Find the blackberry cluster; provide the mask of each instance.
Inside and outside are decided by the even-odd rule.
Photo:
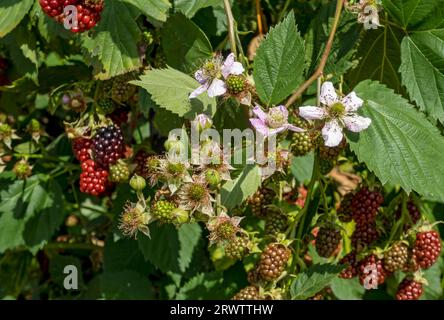
[[[357,254],[353,251],[352,251],[341,259],[339,263],[347,266],[339,275],[339,277],[345,279],[349,279],[353,278],[358,275],[358,268],[359,264],[356,255]]]
[[[418,300],[421,296],[423,293],[423,287],[422,283],[416,281],[409,277],[406,277],[400,284],[397,291],[396,295],[396,299],[399,300]]]
[[[342,222],[347,223],[352,221],[352,212],[351,205],[353,197],[353,193],[347,193],[343,198],[337,211],[337,215],[339,220]]]
[[[124,161],[120,160],[115,164],[110,166],[109,175],[109,181],[114,182],[120,183],[125,182],[129,180],[130,172],[128,166]]]
[[[81,138],[77,138],[72,141],[72,145],[75,157],[82,163],[90,159],[91,157],[90,152],[91,154],[91,147],[92,143],[91,139],[85,138],[79,137]]]
[[[338,157],[345,148],[346,146],[346,141],[344,138],[341,143],[336,147],[328,147],[323,144],[319,147],[319,154],[321,158],[321,159],[333,161],[337,160]]]
[[[265,187],[262,187],[257,191],[249,198],[249,202],[252,208],[252,212],[255,216],[260,217],[265,217],[267,214],[268,209],[266,206],[272,203],[272,201],[275,196],[275,192],[272,190]]]
[[[319,256],[327,258],[332,256],[337,249],[342,239],[341,234],[339,230],[333,227],[326,226],[322,226],[319,230],[317,235],[315,244],[316,250]]]
[[[401,242],[396,242],[384,255],[384,265],[386,270],[390,272],[394,272],[398,270],[406,270],[409,263],[409,249],[407,245]]]
[[[90,194],[96,196],[102,195],[106,190],[107,185],[108,181],[108,171],[105,170],[97,166],[96,162],[90,159],[81,163],[82,172],[80,175],[80,191],[84,193]]]
[[[272,281],[277,279],[281,275],[284,270],[289,259],[290,259],[291,253],[290,249],[281,244],[277,243],[270,243],[265,249],[262,253],[258,267],[259,275],[260,273],[261,278],[267,281]]]
[[[254,286],[248,286],[238,292],[232,299],[233,300],[261,300],[261,298],[260,293],[258,287]]]
[[[416,239],[415,244],[413,248],[413,255],[416,262],[422,269],[426,269],[432,266],[436,262],[439,257],[441,250],[441,240],[438,232],[432,230],[430,231],[420,232],[416,234]]]
[[[111,113],[110,112],[109,117],[113,122],[114,124],[120,127],[123,126],[121,125],[128,122],[128,109],[126,108],[121,107],[116,109]]]
[[[250,241],[249,241],[248,237],[244,236],[239,236],[228,242],[224,249],[225,251],[225,255],[229,258],[235,260],[240,260],[248,254],[249,252]]]
[[[230,75],[226,80],[226,84],[228,92],[232,94],[238,94],[243,91],[244,91],[246,86],[245,84],[245,80],[243,76],[235,75]]]
[[[174,203],[166,200],[160,200],[155,202],[152,206],[151,211],[152,215],[157,218],[160,222],[165,223],[171,223],[173,218],[173,212],[177,207]]]
[[[375,221],[378,210],[380,206],[384,200],[382,194],[378,191],[371,191],[366,187],[362,187],[354,196],[352,200],[351,206],[352,212],[352,216],[356,223],[359,224],[373,223]]]
[[[105,168],[107,168],[111,165],[116,163],[120,159],[124,157],[125,148],[121,129],[113,125],[110,125],[106,127],[100,127],[97,132],[93,138],[93,148],[92,146],[94,160],[100,165]]]
[[[69,5],[75,6],[77,10],[77,26],[73,26],[70,30],[74,33],[84,32],[93,28],[101,19],[101,13],[104,7],[104,0],[39,0],[39,3],[44,13],[59,23],[63,24],[66,19],[71,17],[64,13],[64,8]]]
[[[380,285],[384,283],[386,278],[389,274],[384,267],[383,260],[379,259],[376,255],[371,254],[362,260],[359,264],[358,270],[359,280],[361,285],[365,285],[367,281],[369,285],[376,285],[374,284]]]
[[[364,249],[368,246],[375,242],[379,237],[379,233],[376,227],[376,223],[374,221],[373,223],[363,224],[356,224],[355,229],[351,238],[352,243],[352,247],[358,252]]]
[[[267,215],[266,220],[265,229],[265,233],[268,235],[275,235],[284,231],[285,231],[288,226],[288,217],[284,214],[278,211],[272,211]]]
[[[97,104],[97,111],[101,114],[102,114],[106,115],[111,113],[115,110],[116,106],[115,102],[111,99],[101,99],[103,100],[99,100]]]
[[[110,94],[113,100],[120,102],[124,102],[130,99],[136,92],[136,87],[128,82],[135,79],[133,73],[128,73],[114,78],[113,77],[112,81]]]

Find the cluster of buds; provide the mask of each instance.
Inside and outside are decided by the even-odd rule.
[[[351,12],[358,14],[358,22],[362,24],[366,30],[372,29],[376,29],[380,26],[379,17],[379,12],[382,8],[381,1],[379,0],[359,0],[359,3],[349,3],[348,8]]]

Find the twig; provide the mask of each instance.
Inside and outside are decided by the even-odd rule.
[[[318,67],[312,76],[294,92],[288,100],[285,105],[287,108],[295,102],[309,86],[321,76],[322,76],[323,72],[325,66],[331,50],[332,48],[334,38],[339,22],[341,14],[343,8],[343,4],[344,0],[337,0],[337,3],[335,15],[332,28],[325,48],[324,52],[322,56]]]
[[[256,0],[256,11],[258,27],[258,31],[260,35],[263,35],[264,31],[262,21],[262,11],[260,3],[260,0]]]
[[[236,55],[237,55],[236,45],[236,41],[234,23],[234,18],[232,13],[231,6],[229,0],[224,0],[224,4],[225,12],[227,17],[228,29],[228,35],[229,35],[231,51]]]

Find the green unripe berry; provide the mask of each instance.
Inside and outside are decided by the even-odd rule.
[[[130,183],[131,188],[132,188],[136,191],[142,191],[146,186],[146,182],[144,178],[136,174],[130,179],[129,185]]]
[[[236,75],[230,75],[226,80],[226,85],[229,92],[233,94],[237,94],[245,90],[246,84],[245,86],[245,81],[244,77]]]

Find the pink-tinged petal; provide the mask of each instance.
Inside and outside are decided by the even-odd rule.
[[[225,82],[219,79],[214,79],[208,89],[208,96],[212,98],[213,97],[219,96],[222,95],[226,93],[226,87]]]
[[[307,120],[324,119],[327,115],[327,111],[323,108],[311,106],[302,106],[304,107],[299,107],[299,116]]]
[[[207,81],[208,80],[207,77],[204,76],[204,74],[203,70],[197,70],[194,75],[196,80],[201,84],[205,84]]]
[[[334,147],[338,146],[341,142],[343,138],[343,136],[342,129],[337,121],[338,120],[331,120],[325,124],[322,130],[322,135],[326,146],[330,147]]]
[[[230,75],[237,75],[242,74],[245,70],[242,64],[238,62],[235,61],[235,56],[232,52],[226,59],[221,69],[222,75],[226,78]]]
[[[260,108],[262,107],[256,106],[255,106],[252,111],[253,111],[253,112],[261,121],[265,122],[267,118],[267,114]]]
[[[353,132],[358,132],[362,131],[366,129],[370,126],[371,122],[371,118],[367,118],[357,115],[352,115],[350,116],[344,116],[342,119],[347,129]]]
[[[296,126],[295,126],[291,124],[287,124],[287,129],[288,129],[294,132],[305,132],[305,130]]]
[[[288,111],[286,107],[282,105],[277,106],[282,113],[287,120],[288,118]]]
[[[263,136],[268,136],[270,131],[269,128],[262,120],[258,119],[250,119],[250,123],[252,124],[256,131],[260,132]]]
[[[357,96],[355,92],[352,92],[342,99],[342,103],[344,104],[346,112],[355,112],[362,106],[364,101],[360,98]]]
[[[202,85],[195,90],[189,95],[189,99],[195,98],[206,91],[208,89],[208,85]]]
[[[285,126],[284,126],[277,128],[273,129],[269,129],[269,134],[268,132],[269,137],[270,135],[274,135],[281,132],[285,131],[288,128]]]
[[[320,98],[320,102],[325,105],[330,106],[336,102],[338,102],[338,96],[336,92],[332,82],[324,82],[321,87]]]

